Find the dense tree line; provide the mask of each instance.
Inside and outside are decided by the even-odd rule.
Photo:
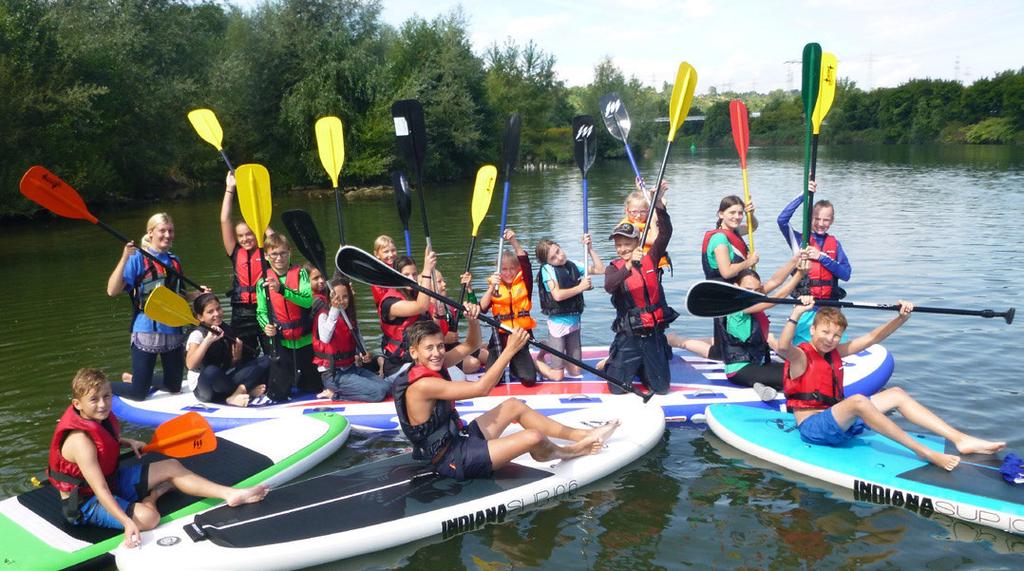
[[[17,196],[17,181],[28,166],[41,163],[59,174],[94,204],[157,196],[221,180],[224,171],[217,155],[195,135],[184,116],[195,107],[214,108],[225,131],[224,145],[234,163],[261,162],[271,170],[275,189],[325,183],[314,149],[313,124],[320,115],[339,115],[345,124],[346,162],[342,177],[346,185],[387,181],[395,160],[390,104],[397,99],[417,97],[425,107],[429,141],[426,174],[431,179],[469,178],[481,163],[497,161],[505,118],[515,110],[523,116],[521,160],[534,164],[571,161],[570,120],[578,112],[598,116],[597,100],[607,92],[618,91],[632,116],[631,142],[638,154],[660,149],[666,127],[653,119],[666,116],[671,85],[652,88],[624,75],[609,58],[597,65],[590,85],[570,88],[555,74],[555,59],[532,42],[496,41],[481,54],[473,53],[464,17],[458,11],[429,21],[413,18],[396,28],[381,21],[379,0],[268,0],[249,12],[207,1],[159,0],[0,0],[0,216],[31,214],[36,207]],[[865,92],[848,82],[841,83],[824,137],[825,142],[1019,142],[1024,129],[1024,73],[1010,71],[965,87],[956,82],[921,80],[896,88]],[[750,122],[755,144],[794,143],[802,137],[799,95],[779,91],[768,94],[740,94],[761,117]],[[720,145],[729,138],[727,100],[736,95],[712,92],[697,99],[691,114],[705,114],[708,120],[684,125],[682,139]],[[599,128],[599,150],[606,157],[623,157],[622,145]]]

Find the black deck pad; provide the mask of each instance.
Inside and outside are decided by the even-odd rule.
[[[220,484],[233,485],[273,465],[273,461],[268,457],[241,446],[227,439],[218,439],[217,448],[213,452],[180,459],[183,465],[197,474]],[[63,516],[58,491],[47,483],[41,488],[17,496],[19,503],[76,539],[93,544],[123,533],[119,530],[87,526],[70,525]],[[174,491],[166,494],[157,501],[158,511],[164,516],[198,501],[200,499]],[[163,455],[151,453],[140,459],[130,456],[121,459],[122,465],[138,463],[150,463],[165,459]]]
[[[953,471],[949,472],[929,464],[903,473],[900,477],[921,483],[959,491],[984,497],[1019,504],[1024,503],[1024,489],[1010,484],[1003,480],[999,469],[1003,460],[997,455],[974,454],[961,456],[961,463]],[[947,441],[944,453],[957,455],[959,454],[953,445]]]
[[[379,524],[444,508],[491,495],[549,477],[551,472],[510,463],[497,471],[492,478],[460,482],[430,473],[429,467],[406,454],[385,460],[327,474],[273,490],[264,501],[231,508],[222,506],[198,515],[195,522],[207,539],[220,546],[242,548],[314,538]]]

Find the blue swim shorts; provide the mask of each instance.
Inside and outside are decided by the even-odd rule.
[[[454,439],[442,457],[434,466],[436,473],[460,481],[476,478],[489,478],[493,472],[487,441],[475,420],[467,426],[465,431]]]
[[[866,426],[859,418],[844,432],[835,419],[830,408],[805,419],[798,427],[802,440],[812,444],[830,446],[837,446],[860,434],[865,430]]]
[[[116,489],[111,490],[115,500],[126,514],[131,517],[135,503],[148,492],[148,465],[134,464],[119,467],[115,475],[115,481]],[[84,525],[115,529],[124,529],[122,523],[106,510],[100,503],[94,494],[80,505],[81,515],[74,525]]]

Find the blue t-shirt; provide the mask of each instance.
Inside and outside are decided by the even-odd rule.
[[[142,281],[145,270],[144,257],[142,253],[137,251],[126,263],[123,272],[123,279],[125,283],[125,291],[129,292],[133,289]],[[155,332],[169,334],[182,334],[182,327],[172,327],[153,321],[140,310],[135,316],[132,326],[132,332]],[[171,256],[167,252],[158,253],[150,251],[154,256],[169,267],[173,267]],[[147,287],[147,291],[143,292],[140,303],[144,305],[147,296],[156,286],[162,284],[162,279]]]
[[[565,327],[576,327],[580,325],[581,321],[581,314],[557,315],[548,316],[549,322]],[[549,282],[557,282],[554,272],[554,268],[549,264],[544,264],[541,269],[542,286],[546,291],[550,293]],[[566,264],[574,264],[577,268],[581,276],[585,273],[585,267],[578,263],[570,260]]]

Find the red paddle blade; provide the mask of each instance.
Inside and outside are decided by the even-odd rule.
[[[730,117],[731,121],[733,138],[741,163],[741,168],[746,169],[746,161],[747,151],[749,147],[749,136],[748,113],[746,106],[742,101],[737,99],[730,102]]]
[[[210,425],[204,417],[193,411],[169,420],[158,426],[151,441],[143,448],[143,452],[158,452],[171,457],[181,458],[214,451],[217,446],[217,440]]]
[[[68,218],[81,219],[96,224],[97,220],[88,210],[83,200],[76,190],[62,180],[56,175],[44,167],[36,165],[30,168],[23,176],[20,183],[20,191],[25,197],[57,215]]]

